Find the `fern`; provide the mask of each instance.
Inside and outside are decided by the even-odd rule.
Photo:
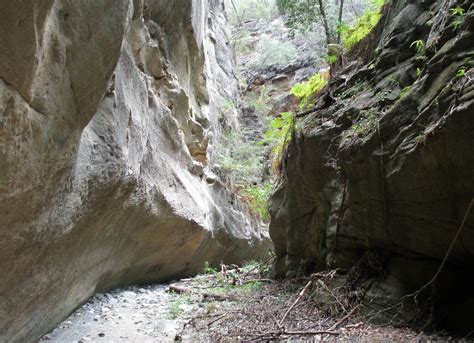
[[[421,55],[423,55],[425,52],[425,44],[423,40],[416,40],[410,44],[410,47],[414,47],[417,53]]]
[[[341,34],[342,41],[345,49],[349,50],[357,43],[367,36],[377,24],[381,17],[380,11],[384,3],[384,0],[375,0],[367,11],[360,17],[359,17],[351,27],[345,24],[341,24],[338,29]]]
[[[290,92],[295,96],[300,99],[300,108],[307,108],[310,104],[310,100],[313,95],[321,90],[327,83],[327,81],[321,73],[317,73],[309,78],[309,80],[305,82],[298,83],[292,88]]]

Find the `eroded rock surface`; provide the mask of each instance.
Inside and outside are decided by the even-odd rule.
[[[221,1],[105,0],[91,2],[69,1],[12,2],[1,0],[0,6],[0,266],[2,273],[0,288],[0,341],[30,341],[49,330],[94,292],[124,284],[164,280],[199,271],[205,261],[231,263],[264,255],[269,243],[265,233],[247,213],[246,208],[230,195],[213,173],[214,146],[220,131],[218,116],[223,100],[237,96],[237,86],[233,71],[233,61],[222,27],[223,18]],[[237,126],[236,113],[227,111],[227,124]]]
[[[275,271],[281,275],[330,267],[350,269],[355,282],[368,282],[369,307],[375,308],[397,302],[400,297],[416,290],[432,278],[459,228],[474,193],[474,155],[472,151],[474,140],[473,30],[474,16],[472,4],[468,1],[395,1],[385,7],[385,13],[376,30],[357,46],[317,102],[317,110],[302,120],[300,132],[293,138],[284,162],[284,180],[272,199],[270,232],[279,258]],[[434,320],[448,328],[472,328],[473,299],[470,291],[474,262],[474,213],[471,212],[432,293]],[[460,5],[464,13],[462,24],[457,29],[453,23],[456,17],[450,9]],[[424,49],[416,51],[414,41],[422,41]],[[398,307],[386,313],[395,319]]]

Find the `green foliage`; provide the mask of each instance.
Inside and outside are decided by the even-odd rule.
[[[402,98],[408,94],[411,89],[411,86],[407,86],[403,88],[400,93],[400,98]]]
[[[375,95],[379,102],[384,102],[386,99],[388,95],[388,92],[386,91],[380,91]]]
[[[450,13],[452,16],[456,16],[463,15],[465,14],[465,10],[462,8],[458,6],[457,6],[455,7],[454,7],[450,9]]]
[[[330,64],[334,64],[337,60],[338,57],[335,55],[331,55],[331,54],[327,56],[327,62]]]
[[[462,7],[457,6],[450,9],[450,15],[454,17],[453,21],[452,21],[451,25],[454,31],[458,31],[464,22],[465,16],[465,11]]]
[[[271,148],[272,162],[272,166],[275,171],[279,170],[282,155],[288,144],[291,138],[291,135],[295,128],[295,124],[294,119],[292,113],[288,112],[282,113],[271,121],[266,132],[264,134],[264,139],[258,143],[261,144],[268,144]]]
[[[265,222],[269,221],[268,200],[271,194],[272,184],[268,183],[258,186],[248,186],[243,189],[242,193],[246,198],[251,210],[261,218]]]
[[[250,99],[251,104],[254,106],[255,110],[258,115],[263,116],[267,115],[270,110],[271,106],[268,103],[269,94],[270,90],[266,85],[262,85],[259,89],[259,94],[256,98]]]
[[[363,82],[359,80],[357,80],[352,87],[349,88],[344,91],[340,94],[340,99],[345,99],[350,98],[361,92],[366,89],[367,85]]]
[[[248,54],[250,51],[250,47],[249,49],[248,43],[251,37],[249,31],[248,31],[244,29],[237,31],[237,32],[232,38],[234,48],[236,52],[242,55]]]
[[[422,73],[422,68],[421,70],[418,66],[416,69],[416,76],[419,77]]]
[[[217,148],[217,160],[222,169],[222,170],[231,182],[238,185],[243,185],[251,183],[260,172],[262,168],[261,161],[260,161],[263,155],[263,149],[254,142],[244,138],[246,132],[238,132],[228,128],[221,136]]]
[[[396,86],[398,85],[398,81],[397,80],[393,75],[390,75],[385,78],[385,79],[389,86]]]
[[[375,109],[370,109],[372,110],[367,110],[362,112],[357,122],[353,125],[352,126],[352,131],[359,136],[363,136],[367,134],[374,129],[375,129],[377,122],[377,114]]]
[[[286,17],[286,22],[288,27],[295,31],[303,32],[309,30],[314,23],[320,20],[321,14],[317,5],[316,1],[296,0],[276,0],[277,7],[280,13]]]
[[[311,105],[310,100],[314,95],[316,93],[323,89],[327,82],[323,75],[318,73],[309,78],[309,80],[305,82],[298,83],[292,88],[290,92],[295,96],[300,99],[300,107],[305,108]]]
[[[262,40],[258,43],[257,50],[259,53],[257,58],[249,64],[252,69],[260,70],[268,68],[270,66],[283,66],[287,64],[297,56],[297,51],[295,47],[292,42],[288,41],[283,41],[272,38]]]
[[[235,25],[239,25],[243,22],[249,20],[256,19],[260,19],[269,20],[275,17],[278,13],[278,11],[273,0],[234,0],[235,8],[230,0],[225,0],[225,6],[228,17],[231,24]]]
[[[466,74],[466,69],[467,68],[463,67],[461,68],[456,71],[456,75],[454,75],[458,78],[461,78],[465,76]]]
[[[175,294],[176,298],[169,303],[168,313],[164,316],[168,319],[175,319],[179,317],[183,314],[184,310],[183,309],[183,305],[188,305],[192,303],[191,298],[189,294]]]
[[[424,55],[425,51],[425,42],[422,40],[416,40],[410,44],[410,47],[414,47],[414,48],[419,55]]]
[[[423,132],[416,136],[413,140],[416,144],[420,144],[425,142],[427,134],[426,130],[425,132],[424,130]]]
[[[203,273],[206,274],[214,274],[218,273],[217,269],[211,267],[208,261],[205,261],[203,269]]]
[[[346,24],[342,23],[339,25],[338,30],[341,34],[343,45],[346,50],[350,50],[351,48],[365,37],[368,35],[377,24],[381,17],[380,11],[383,5],[384,1],[382,0],[375,0],[364,14],[356,20],[354,24],[350,26]]]

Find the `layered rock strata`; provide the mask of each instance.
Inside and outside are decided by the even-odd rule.
[[[315,112],[303,117],[298,124],[301,130],[295,134],[285,157],[282,183],[272,198],[270,232],[279,259],[275,269],[279,275],[286,275],[329,267],[351,269],[351,275],[368,287],[367,307],[374,309],[396,303],[404,295],[416,291],[434,276],[454,239],[474,194],[474,155],[471,150],[474,145],[474,94],[473,73],[474,11],[470,1],[394,1],[386,5],[383,16],[376,29],[344,58],[344,65],[333,71],[334,77],[318,99]],[[472,210],[433,287],[426,289],[433,302],[433,319],[448,328],[472,328],[473,298],[470,289],[474,264],[474,214]],[[399,318],[399,306],[385,313],[390,318]]]

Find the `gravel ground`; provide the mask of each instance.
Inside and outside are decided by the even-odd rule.
[[[178,319],[169,319],[169,305],[172,295],[166,292],[167,285],[149,285],[151,286],[122,288],[105,294],[96,294],[85,304],[74,312],[54,330],[42,338],[39,342],[83,342],[173,342],[175,337],[182,329],[185,321]]]

